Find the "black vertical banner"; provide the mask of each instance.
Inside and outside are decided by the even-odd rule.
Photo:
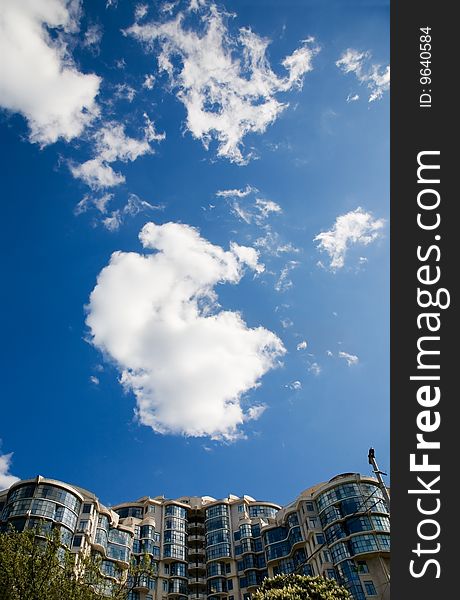
[[[460,401],[456,379],[460,379],[457,342],[458,333],[457,295],[453,288],[459,276],[460,197],[453,184],[459,153],[455,143],[459,130],[459,103],[455,90],[459,88],[456,46],[460,37],[451,2],[393,0],[391,20],[391,247],[391,346],[392,524],[392,594],[395,599],[431,600],[443,597],[459,597],[455,567],[460,572],[460,563],[454,545],[460,532],[458,471],[460,434],[456,418]]]

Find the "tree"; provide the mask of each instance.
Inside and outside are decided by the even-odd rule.
[[[100,600],[90,585],[79,578],[74,555],[61,544],[59,529],[50,531],[42,524],[33,529],[29,529],[22,532],[10,529],[5,533],[0,533],[0,600],[62,600],[66,599],[79,600]]]
[[[288,575],[278,575],[273,578],[265,579],[259,588],[252,596],[252,600],[352,600],[352,597],[346,589],[338,584],[335,580],[301,575],[290,574]]]
[[[73,553],[61,543],[59,528],[50,529],[50,523],[43,522],[33,528],[20,532],[12,528],[0,534],[0,600],[126,600],[131,590],[140,585],[145,578],[156,575],[149,555],[142,556],[130,565],[129,576],[126,570],[120,568],[117,574],[118,580],[104,578],[101,572],[102,557],[98,555],[85,556]]]

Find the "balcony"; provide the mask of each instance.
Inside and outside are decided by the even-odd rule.
[[[190,578],[188,582],[189,586],[198,585],[206,585],[206,579],[202,577],[196,577],[198,578],[191,579]]]
[[[189,572],[192,571],[201,570],[205,570],[206,568],[206,566],[204,562],[194,562],[188,564],[188,568]]]
[[[204,534],[200,534],[194,533],[196,534],[189,534],[188,537],[188,541],[189,543],[194,542],[203,542],[205,541],[205,537]]]
[[[204,546],[200,547],[192,547],[188,548],[188,554],[189,556],[198,555],[202,556],[205,554],[205,550]]]

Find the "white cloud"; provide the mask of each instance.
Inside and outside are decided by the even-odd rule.
[[[313,240],[318,242],[317,247],[322,251],[326,251],[329,255],[331,259],[330,268],[334,271],[343,267],[345,263],[345,258],[348,248],[353,244],[367,245],[379,238],[385,222],[383,219],[374,219],[371,214],[358,207],[357,209],[340,216],[336,220],[331,230],[326,231],[319,234]]]
[[[78,5],[62,0],[3,0],[0,4],[0,106],[10,111],[22,114],[27,120],[30,132],[30,140],[46,146],[60,138],[69,140],[78,136],[99,111],[95,99],[99,91],[100,78],[93,74],[82,74],[76,66],[61,33],[71,33],[78,30]],[[52,38],[50,30],[59,33]]]
[[[140,20],[145,17],[148,12],[148,5],[146,4],[137,4],[135,8],[135,19],[136,21]]]
[[[265,230],[266,232],[264,236],[257,238],[254,242],[254,246],[261,250],[264,253],[274,256],[278,256],[285,253],[298,253],[299,249],[293,246],[290,242],[286,243],[282,243],[280,236],[277,232],[273,231],[271,227],[266,225]]]
[[[371,53],[368,51],[362,52],[352,49],[347,49],[336,62],[336,66],[346,74],[354,73],[360,83],[366,85],[370,91],[369,102],[372,102],[381,98],[384,92],[388,90],[390,86],[390,66],[382,67],[378,64],[371,64]],[[356,94],[348,96],[347,102],[358,100],[359,96]]]
[[[122,215],[120,210],[115,210],[108,216],[102,219],[102,223],[105,228],[110,231],[117,231],[120,227],[122,223]]]
[[[332,351],[328,350],[327,349],[326,354],[328,357],[332,357],[333,355]]]
[[[301,341],[303,342],[298,343],[296,348],[297,348],[298,351],[303,350],[305,350],[307,348],[307,344],[308,345],[306,340]]]
[[[358,356],[347,353],[348,352],[339,351],[338,356],[343,359],[346,360],[348,366],[350,367],[355,365],[358,364],[359,360]]]
[[[216,196],[221,197],[228,198],[228,197],[232,198],[236,197],[241,198],[245,197],[252,193],[256,193],[259,191],[255,188],[249,185],[245,185],[247,186],[243,189],[236,189],[220,190],[216,192]]]
[[[99,158],[95,158],[78,165],[71,165],[70,168],[71,172],[74,177],[82,180],[87,185],[95,190],[113,187],[119,185],[125,181],[125,177],[120,173],[115,172],[111,166],[103,162]]]
[[[247,406],[246,392],[260,385],[260,378],[277,364],[277,360],[285,351],[283,344],[275,334],[262,327],[249,328],[239,313],[221,309],[217,302],[216,285],[220,283],[238,284],[246,266],[254,268],[254,254],[233,245],[228,252],[201,237],[195,228],[174,222],[161,225],[149,223],[140,231],[140,239],[144,247],[153,253],[116,252],[112,255],[109,265],[102,270],[90,298],[87,320],[93,344],[118,364],[123,385],[136,395],[138,420],[160,433],[183,434],[189,436],[207,436],[217,439],[234,439],[240,435],[241,424],[260,415],[263,408],[259,405]]]
[[[230,246],[231,250],[239,260],[242,264],[246,264],[248,266],[257,273],[262,273],[266,267],[258,262],[259,257],[259,253],[254,248],[245,246],[241,246],[233,242],[231,242]]]
[[[285,318],[280,321],[283,328],[286,329],[291,327],[295,324],[294,323],[290,318]]]
[[[149,90],[153,89],[155,82],[155,76],[151,74],[146,74],[144,79],[143,86],[144,87]]]
[[[136,194],[130,193],[127,202],[122,208],[113,211],[110,215],[106,216],[102,221],[103,226],[110,231],[117,231],[124,222],[127,217],[132,217],[142,212],[157,210],[164,210],[164,205],[153,205],[146,201],[141,199]]]
[[[285,386],[292,390],[297,391],[302,389],[302,384],[300,381],[296,380],[292,382]]]
[[[241,220],[248,224],[255,222],[258,226],[265,226],[265,221],[270,217],[271,213],[282,213],[282,208],[274,201],[261,198],[254,198],[250,204],[247,198],[252,195],[254,196],[259,193],[258,189],[247,184],[244,189],[236,189],[220,190],[216,192],[216,196],[225,198],[229,204],[233,213]]]
[[[349,94],[346,99],[347,103],[354,102],[358,100],[359,100],[359,94]]]
[[[88,211],[92,207],[98,210],[100,213],[105,214],[107,211],[107,207],[113,198],[115,194],[106,193],[99,197],[95,197],[90,194],[85,194],[81,201],[76,206],[74,211],[75,215],[79,215],[83,213]]]
[[[145,137],[148,142],[152,142],[154,141],[158,142],[163,141],[166,137],[166,133],[157,133],[155,127],[154,123],[149,117],[146,112],[143,115],[145,122],[145,127],[144,131],[145,133]]]
[[[11,474],[10,471],[11,460],[14,453],[0,455],[0,490],[4,490],[8,488],[16,482],[19,481],[19,478]]]
[[[97,386],[98,385],[100,384],[100,381],[98,377],[93,375],[91,376],[90,377],[90,382]]]
[[[121,84],[116,84],[115,87],[115,94],[114,94],[117,99],[126,100],[130,103],[134,100],[137,91],[126,83]]]
[[[174,8],[177,6],[178,2],[177,1],[175,2],[163,2],[160,7],[160,11],[164,13],[172,13]],[[190,8],[192,7],[193,1],[193,0],[190,3]]]
[[[245,164],[251,159],[251,154],[244,156],[242,152],[243,140],[248,133],[263,133],[269,125],[275,121],[288,104],[278,100],[276,95],[301,87],[306,73],[312,69],[312,60],[318,51],[312,38],[303,41],[301,46],[281,62],[288,74],[281,78],[273,71],[266,56],[269,40],[258,36],[248,28],[239,28],[237,36],[232,36],[226,24],[228,15],[219,9],[216,4],[200,2],[193,5],[199,20],[199,31],[183,25],[187,14],[180,12],[165,21],[141,24],[136,22],[125,32],[143,43],[150,49],[155,43],[159,43],[158,68],[167,73],[178,98],[187,109],[186,126],[194,138],[201,140],[207,150],[212,140],[218,143],[217,154],[238,164]]]
[[[82,45],[83,47],[88,49],[94,54],[99,54],[100,48],[100,43],[102,39],[103,33],[102,27],[97,24],[91,24],[87,29],[84,35]]]
[[[313,375],[317,376],[321,373],[322,369],[320,365],[316,362],[314,362],[308,365],[308,371],[312,373]]]
[[[293,286],[293,283],[289,276],[290,271],[299,266],[300,262],[291,260],[284,266],[275,285],[275,290],[278,292],[285,292]]]
[[[258,198],[256,200],[256,207],[260,213],[260,217],[264,219],[268,217],[270,213],[281,213],[282,211],[281,207],[276,203],[270,200],[266,200]]]
[[[143,138],[137,139],[127,136],[123,125],[115,122],[107,123],[93,135],[94,149],[96,157],[78,165],[70,165],[70,169],[73,176],[80,179],[93,189],[102,189],[117,186],[125,181],[125,176],[113,170],[109,163],[117,161],[126,162],[135,160],[139,157],[154,151],[149,142],[163,140],[165,134],[156,134],[153,125],[148,116],[144,115],[146,122]]]

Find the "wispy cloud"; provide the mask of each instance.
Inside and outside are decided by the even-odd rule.
[[[159,45],[158,68],[167,74],[179,100],[184,104],[187,114],[186,125],[189,132],[207,148],[213,139],[218,143],[217,154],[238,164],[247,164],[252,154],[243,154],[242,150],[244,137],[250,133],[263,133],[269,125],[275,121],[287,105],[276,98],[278,94],[301,88],[305,74],[312,70],[312,60],[319,50],[312,38],[303,41],[299,48],[281,62],[287,74],[282,78],[272,70],[266,55],[270,41],[257,35],[249,28],[240,28],[236,36],[232,35],[227,26],[228,15],[211,2],[195,2],[193,9],[199,20],[199,28],[193,29],[184,25],[187,15],[184,11],[177,12],[175,16],[159,22],[142,23],[136,22],[124,32],[134,37],[150,48],[155,44]]]
[[[103,31],[102,27],[98,24],[92,23],[94,24],[89,25],[83,37],[82,46],[90,51],[94,55],[99,54],[100,50],[100,43],[102,39],[103,35]]]
[[[313,362],[308,365],[308,371],[314,375],[316,376],[320,375],[320,374],[322,370],[321,366],[316,362]]]
[[[282,209],[280,205],[271,200],[260,197],[260,193],[258,189],[249,185],[242,189],[234,189],[220,190],[216,192],[216,197],[221,197],[225,199],[229,205],[232,212],[237,218],[248,224],[254,223],[261,227],[265,227],[267,219],[273,214],[278,214],[282,213]]]
[[[359,94],[349,94],[346,99],[347,103],[354,102],[359,100]]]
[[[289,276],[290,272],[301,264],[297,261],[291,260],[284,266],[275,284],[275,290],[278,292],[285,292],[293,286],[293,283]]]
[[[2,62],[2,73],[0,79],[0,106],[10,111],[22,114],[27,120],[30,132],[30,141],[45,145],[55,142],[60,138],[70,140],[78,136],[100,111],[95,100],[102,80],[94,74],[85,74],[79,71],[71,55],[62,33],[73,33],[79,29],[77,3],[64,0],[42,0],[38,2],[26,2],[14,0],[3,0],[0,4],[0,54]]]
[[[330,230],[318,234],[313,240],[319,243],[317,246],[319,250],[327,252],[331,259],[329,267],[333,271],[344,267],[346,253],[350,246],[356,244],[367,245],[379,238],[385,223],[384,219],[374,219],[371,213],[364,211],[360,206],[356,209],[338,217]]]
[[[370,92],[368,101],[372,102],[381,98],[384,92],[388,90],[390,86],[390,66],[382,67],[381,65],[371,63],[371,55],[370,51],[360,52],[354,49],[347,49],[336,62],[336,66],[345,74],[354,73],[359,82],[367,86]],[[358,100],[359,96],[356,94],[348,96],[347,102]]]
[[[143,87],[149,90],[153,89],[155,82],[155,76],[151,74],[146,74],[144,78]]]
[[[99,213],[106,214],[108,205],[113,199],[115,194],[110,193],[106,193],[99,196],[95,196],[92,194],[85,194],[81,201],[76,205],[74,212],[75,215],[79,215],[86,212],[92,208],[96,209]]]
[[[348,366],[350,367],[358,364],[359,360],[358,356],[341,351],[339,351],[338,356],[346,361]]]
[[[114,122],[108,122],[93,135],[93,144],[95,157],[81,164],[71,164],[70,169],[73,176],[81,180],[94,190],[115,187],[125,181],[125,176],[112,168],[110,163],[133,161],[143,155],[155,152],[150,143],[152,141],[161,141],[166,136],[156,133],[152,121],[144,114],[145,121],[144,136],[138,139],[126,135],[124,125]]]
[[[117,231],[124,222],[127,217],[133,217],[142,212],[146,212],[160,210],[164,210],[164,205],[154,205],[140,198],[135,194],[130,193],[128,199],[125,205],[121,208],[113,211],[102,219],[103,226],[110,231]]]
[[[258,192],[257,188],[253,187],[247,184],[244,189],[234,189],[220,190],[216,192],[216,196],[220,197],[229,198],[242,198],[247,196],[252,193],[256,193]]]
[[[264,226],[265,234],[254,241],[254,246],[264,253],[273,256],[277,257],[287,253],[298,253],[299,249],[292,245],[292,243],[283,241],[278,233],[269,226]]]
[[[125,100],[131,103],[134,99],[136,95],[136,91],[133,87],[126,83],[119,83],[115,85],[115,91],[114,95],[116,99],[121,100]]]
[[[141,3],[135,6],[135,20],[138,21],[142,19],[147,15],[148,11],[148,5],[144,3]]]
[[[295,380],[285,386],[286,387],[294,391],[298,391],[302,389],[302,385],[301,381],[297,380]]]
[[[246,268],[253,269],[257,263],[257,251],[248,247],[244,251],[234,243],[228,251],[207,241],[192,227],[176,223],[160,225],[149,223],[140,232],[141,243],[153,253],[115,252],[108,266],[102,270],[90,298],[87,320],[93,344],[118,364],[123,385],[136,395],[139,421],[160,433],[182,434],[189,436],[207,436],[217,439],[234,439],[241,434],[241,427],[246,421],[260,417],[263,405],[242,406],[243,395],[260,385],[261,376],[278,364],[278,359],[285,351],[283,344],[275,334],[262,327],[249,328],[239,313],[221,309],[217,302],[216,285],[224,282],[238,284]]]
[[[308,345],[306,340],[301,341],[303,342],[298,343],[296,348],[298,351],[305,350],[307,348],[307,344]]]

